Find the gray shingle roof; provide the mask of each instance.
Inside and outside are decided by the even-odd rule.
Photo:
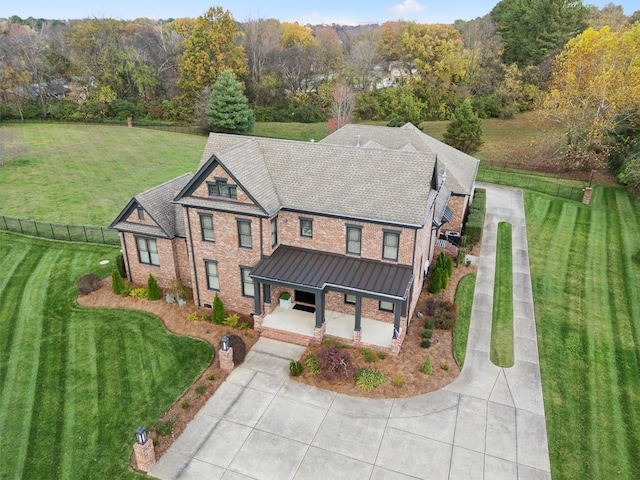
[[[187,173],[137,195],[132,199],[110,226],[117,230],[169,238],[177,236],[185,236],[185,230],[181,206],[171,202],[177,194],[189,181],[193,177],[193,173]],[[127,221],[128,217],[139,204],[158,226],[151,226]]]
[[[205,151],[212,156],[204,163],[194,179],[194,183],[203,181],[214,162],[218,160],[269,216],[281,208],[408,225],[424,225],[430,207],[430,184],[436,157],[430,152],[412,152],[363,148],[359,147],[252,137],[236,137],[229,139],[225,134],[212,134]],[[191,198],[181,194],[180,202],[191,203]]]
[[[412,124],[408,123],[399,128],[355,124],[346,125],[324,139],[320,143],[339,145],[363,145],[369,148],[375,148],[375,145],[380,145],[385,148],[397,150],[409,150],[414,149],[420,152],[432,152],[437,155],[442,174],[443,165],[447,163],[447,187],[454,193],[468,195],[472,193],[479,161],[473,157],[427,135]]]

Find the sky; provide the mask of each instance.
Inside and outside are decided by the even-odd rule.
[[[29,17],[51,19],[106,18],[129,20],[142,17],[162,19],[200,16],[212,6],[220,6],[229,11],[237,22],[260,18],[272,18],[290,22],[297,21],[303,24],[336,24],[351,25],[371,23],[381,23],[391,20],[412,20],[422,23],[452,23],[458,19],[469,20],[488,14],[499,0],[368,0],[364,1],[330,0],[310,1],[298,0],[105,0],[101,2],[88,0],[78,1],[24,0],[20,2],[13,0],[1,0],[0,5],[0,18],[17,15],[24,19]],[[639,0],[619,0],[613,2],[624,7],[625,14],[629,15],[640,8]],[[612,0],[585,0],[584,4],[602,7]]]

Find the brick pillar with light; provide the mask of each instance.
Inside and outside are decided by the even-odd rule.
[[[234,367],[233,356],[233,348],[229,346],[229,339],[226,335],[221,339],[220,343],[219,358],[220,368],[228,373],[232,371]]]
[[[139,427],[136,431],[136,441],[133,447],[138,470],[147,473],[156,462],[155,452],[153,444],[153,441],[148,439],[147,432],[143,427]]]

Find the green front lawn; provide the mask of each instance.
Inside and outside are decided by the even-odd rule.
[[[461,368],[464,364],[470,323],[471,312],[476,280],[476,273],[464,275],[458,284],[455,296],[455,303],[457,306],[457,318],[454,326],[453,335],[453,341],[454,357]]]
[[[47,241],[0,232],[0,478],[118,478],[135,476],[129,468],[135,429],[140,425],[150,428],[211,361],[212,348],[204,342],[167,333],[159,318],[145,313],[127,310],[84,309],[75,303],[77,278],[89,272],[105,277],[113,267],[118,248]],[[102,259],[111,260],[107,266],[99,265]]]
[[[637,197],[621,189],[596,186],[590,207],[530,192],[525,197],[529,251],[537,325],[538,342],[553,479],[640,478],[640,203]]]

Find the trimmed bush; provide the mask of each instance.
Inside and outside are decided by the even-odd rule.
[[[226,313],[223,302],[219,297],[218,293],[216,293],[214,298],[213,305],[213,314],[212,319],[213,323],[219,325],[223,324],[226,317]]]
[[[323,378],[330,381],[341,380],[351,380],[355,375],[357,370],[353,363],[348,350],[340,348],[337,344],[331,344],[320,349],[316,356],[316,360],[320,369]]]
[[[223,324],[229,326],[233,328],[237,327],[239,323],[239,317],[237,313],[228,316],[224,318]]]
[[[321,372],[320,368],[316,360],[316,359],[315,355],[310,355],[305,359],[304,364],[308,368],[310,373],[316,374],[320,374]]]
[[[229,345],[233,350],[233,357],[234,365],[236,366],[240,364],[244,361],[246,354],[246,347],[245,343],[242,338],[237,335],[229,335]]]
[[[117,269],[112,269],[112,292],[117,295],[123,295],[125,291],[125,288],[123,280],[119,273]]]
[[[473,245],[479,242],[482,236],[483,227],[486,207],[486,191],[483,189],[476,189],[474,195],[473,201],[469,208],[469,213],[463,230],[469,245]]]
[[[457,306],[450,302],[444,301],[440,301],[435,311],[433,316],[434,324],[435,328],[447,330],[453,329],[457,315]]]
[[[373,363],[374,362],[378,359],[378,355],[374,352],[368,349],[363,349],[360,353],[364,356],[365,362],[369,363]]]
[[[422,337],[426,339],[431,339],[433,335],[433,330],[429,329],[427,329],[422,332]]]
[[[422,374],[431,375],[433,374],[433,369],[430,356],[427,356],[425,361],[421,369]]]
[[[431,342],[430,340],[425,338],[425,339],[422,340],[420,345],[421,345],[422,348],[428,348],[431,346]]]
[[[393,385],[398,388],[402,388],[404,386],[405,378],[401,375],[397,374],[399,375],[395,375],[392,381]]]
[[[436,268],[431,278],[431,281],[429,285],[429,292],[435,294],[439,293],[442,287],[442,274],[440,269]]]
[[[300,376],[303,372],[304,367],[303,367],[302,363],[293,359],[291,359],[289,365],[290,374],[295,377]]]
[[[86,295],[100,288],[100,279],[97,275],[93,274],[86,274],[79,278],[78,283],[78,290],[82,295]]]
[[[162,293],[158,284],[156,280],[151,273],[149,275],[147,285],[147,296],[149,300],[154,301],[162,299]]]
[[[116,256],[116,267],[119,273],[122,278],[126,278],[126,271],[125,262],[122,254],[120,254]]]
[[[378,370],[374,369],[360,369],[355,377],[355,382],[358,387],[365,391],[369,391],[374,389],[381,385],[385,382],[387,378],[383,373]]]
[[[166,436],[172,434],[173,426],[177,420],[177,416],[172,416],[169,420],[165,421],[159,421],[156,425],[155,430],[158,435],[162,436]]]

